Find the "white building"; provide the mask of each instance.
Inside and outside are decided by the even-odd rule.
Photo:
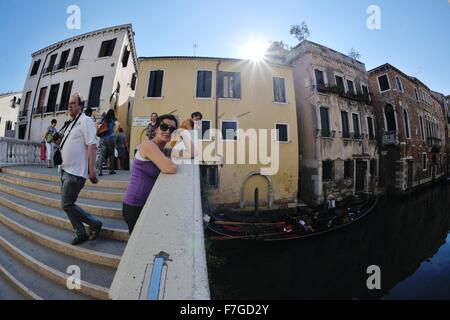
[[[42,140],[44,132],[54,118],[58,120],[57,128],[60,128],[67,119],[68,102],[71,95],[77,92],[85,99],[85,108],[89,106],[94,110],[94,115],[98,119],[101,114],[113,107],[116,111],[116,116],[125,132],[129,134],[134,93],[134,87],[137,74],[137,58],[132,25],[128,24],[103,29],[87,33],[58,42],[33,53],[30,68],[25,82],[16,133],[16,138],[38,142]]]
[[[19,107],[21,100],[22,92],[12,92],[10,93],[0,94],[0,137],[6,137],[15,138],[15,131],[17,123],[17,119],[19,114]]]

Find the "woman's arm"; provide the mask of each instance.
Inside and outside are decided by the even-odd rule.
[[[169,158],[164,155],[163,153],[154,142],[149,140],[141,144],[139,151],[141,155],[149,160],[153,161],[158,168],[165,174],[175,174],[177,170],[176,164],[172,162]]]

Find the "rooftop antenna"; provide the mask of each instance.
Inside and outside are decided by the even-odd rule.
[[[197,52],[198,46],[199,45],[195,44],[193,45],[194,55],[195,56],[197,56]]]

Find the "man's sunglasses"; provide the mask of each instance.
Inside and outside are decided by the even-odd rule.
[[[177,127],[167,125],[167,124],[163,122],[164,123],[161,123],[159,127],[161,131],[166,132],[168,129],[172,134],[176,129],[177,131]]]

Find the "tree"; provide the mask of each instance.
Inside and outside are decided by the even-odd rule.
[[[289,46],[282,41],[272,41],[268,49],[267,50],[266,58],[269,60],[276,62],[280,62],[280,63],[284,62],[286,56],[289,52]]]
[[[356,60],[359,60],[361,57],[361,53],[360,55],[359,51],[354,48],[351,48],[348,54],[348,56]]]
[[[306,23],[304,21],[299,25],[292,25],[290,30],[290,34],[297,38],[299,42],[301,42],[306,39],[310,36],[310,31]]]

